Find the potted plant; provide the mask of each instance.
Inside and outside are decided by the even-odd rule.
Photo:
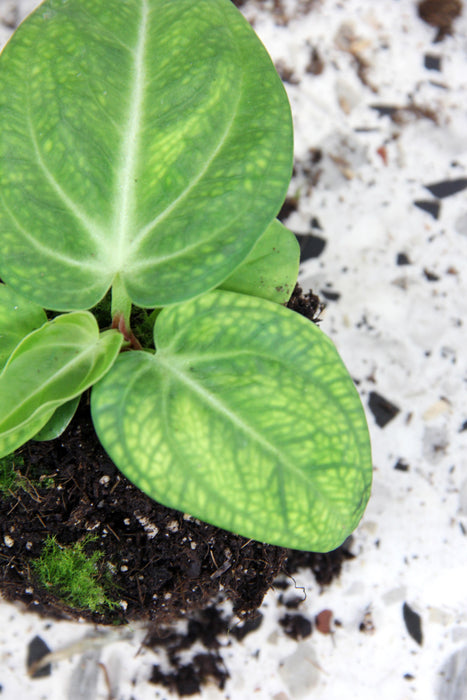
[[[295,238],[276,218],[288,187],[292,165],[292,122],[285,91],[269,57],[250,26],[228,0],[64,0],[46,0],[19,28],[1,55],[0,147],[0,457],[11,460],[31,458],[31,445],[63,444],[63,430],[74,425],[75,450],[79,452],[82,432],[94,430],[104,450],[95,460],[100,486],[111,495],[122,486],[140,525],[156,537],[161,527],[148,518],[139,497],[177,511],[164,511],[164,528],[176,532],[182,521],[206,523],[256,542],[307,551],[329,551],[340,545],[359,523],[370,493],[372,467],[367,426],[358,393],[332,342],[312,323],[285,306],[296,284],[299,252]],[[44,569],[59,576],[51,557],[66,552],[69,573],[91,545],[97,551],[112,525],[99,521],[97,500],[83,517],[79,504],[69,514],[69,528],[80,525],[86,532],[71,549],[41,533],[44,559],[30,567],[33,580]],[[107,596],[104,578],[100,570],[101,588],[89,609],[102,622],[102,607],[125,609]],[[222,561],[214,559],[214,581],[233,566],[225,547]],[[197,563],[187,553],[200,545],[185,537],[186,568]],[[3,535],[15,544],[15,534],[3,519]],[[86,565],[98,570],[100,556],[90,553]]]

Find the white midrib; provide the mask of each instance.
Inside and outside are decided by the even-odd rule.
[[[132,228],[132,213],[134,209],[134,193],[139,141],[138,136],[141,128],[142,108],[144,95],[145,73],[144,62],[147,37],[148,12],[148,5],[147,0],[142,0],[142,9],[137,42],[134,51],[134,62],[133,87],[130,97],[130,101],[120,158],[119,176],[116,186],[114,201],[114,228],[116,239],[116,245],[114,250],[116,274],[124,268],[129,234]]]

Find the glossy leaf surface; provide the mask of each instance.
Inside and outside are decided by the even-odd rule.
[[[118,331],[110,330],[100,334],[95,318],[89,312],[75,312],[57,317],[29,335],[18,345],[8,360],[0,376],[0,457],[11,452],[38,433],[46,424],[59,406],[78,396],[106,373],[115,361],[124,339]]]
[[[310,322],[276,303],[224,291],[216,291],[188,303],[162,310],[155,325],[156,354],[133,352],[122,354],[108,374],[92,389],[91,411],[98,436],[116,465],[133,483],[157,501],[247,537],[297,549],[326,551],[337,547],[357,525],[369,496],[372,470],[368,431],[359,396],[332,342]]]
[[[279,209],[287,189],[292,167],[292,125],[287,97],[272,62],[250,26],[229,0],[47,0],[16,31],[0,58],[2,85],[0,98],[0,275],[8,284],[48,309],[67,310],[91,308],[103,297],[118,273],[133,303],[145,307],[162,306],[191,298],[219,285],[245,258]]]
[[[77,409],[81,397],[78,396],[62,405],[57,408],[51,417],[41,430],[36,434],[34,436],[34,440],[41,441],[53,440],[61,435],[70,423]]]
[[[48,320],[44,310],[39,306],[29,301],[4,284],[0,283],[0,372],[5,364],[9,356],[24,337],[34,330],[38,328]]]
[[[280,221],[274,220],[265,231],[247,258],[219,288],[223,289],[256,296],[282,304],[287,302],[292,294],[298,275],[300,255],[300,247],[294,234],[285,227]]]

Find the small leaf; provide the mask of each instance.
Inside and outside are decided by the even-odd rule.
[[[29,335],[18,345],[8,360],[0,376],[0,457],[11,452],[38,433],[47,423],[58,407],[79,396],[106,373],[114,362],[121,348],[123,337],[118,331],[110,330],[100,334],[95,318],[88,312],[75,312],[57,317]]]
[[[332,342],[314,324],[280,305],[253,297],[217,290],[195,300],[161,310],[154,331],[156,354],[133,352],[121,355],[109,373],[94,387],[91,396],[91,411],[98,436],[118,468],[139,488],[159,502],[246,537],[291,548],[326,551],[337,547],[358,524],[369,496],[372,470],[368,430],[359,396]]]
[[[245,261],[234,272],[219,288],[236,292],[265,298],[280,304],[286,303],[292,294],[298,275],[300,256],[300,247],[294,234],[290,231],[278,220],[274,220],[267,228]]]
[[[219,285],[245,259],[283,202],[292,170],[292,122],[287,96],[270,58],[249,24],[228,0],[46,0],[20,26],[1,54],[0,133],[0,276],[13,287],[46,308],[61,311],[92,308],[104,296],[118,274],[131,301],[142,307],[164,306],[191,298]]]
[[[9,356],[22,339],[31,332],[41,326],[48,320],[44,310],[39,306],[29,301],[4,284],[0,283],[0,372],[5,364]]]
[[[80,399],[80,395],[58,407],[44,427],[34,436],[34,440],[41,441],[53,440],[61,435],[70,423],[77,409]]]

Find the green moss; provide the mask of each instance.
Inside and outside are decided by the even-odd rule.
[[[21,487],[21,478],[16,471],[15,467],[23,466],[24,463],[22,457],[18,455],[12,454],[13,455],[8,455],[0,459],[0,494],[8,494],[13,493]]]
[[[89,536],[71,546],[63,546],[58,544],[54,537],[47,537],[41,556],[33,562],[33,569],[41,585],[52,590],[63,603],[75,608],[87,609],[95,612],[105,606],[113,608],[119,604],[109,599],[106,594],[110,581],[110,574],[100,574],[98,563],[102,556],[101,552],[96,551],[91,554],[85,552],[86,545],[98,538]]]
[[[36,468],[28,467],[26,470],[23,456],[18,452],[0,458],[0,496],[15,496],[21,490],[29,494],[34,498],[39,498],[36,489],[45,488],[52,488],[55,484],[53,477],[43,473]]]
[[[42,475],[38,483],[40,486],[47,489],[52,488],[55,486],[55,481],[53,477],[51,476]]]

